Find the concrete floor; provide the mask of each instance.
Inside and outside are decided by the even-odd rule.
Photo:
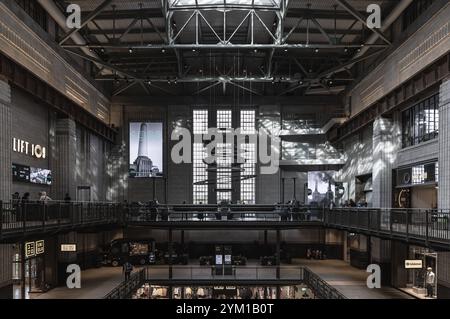
[[[296,259],[293,262],[308,267],[313,272],[317,274],[329,284],[334,287],[347,297],[351,299],[413,299],[411,296],[394,288],[388,287],[383,287],[379,289],[369,289],[366,284],[366,281],[369,274],[363,270],[356,269],[345,262],[340,260],[318,260]]]
[[[122,272],[122,267],[102,267],[104,268],[99,268],[82,271],[81,280],[81,289],[69,289],[66,287],[59,287],[38,295],[36,294],[31,294],[30,299],[101,299],[107,294],[121,283],[124,279]]]

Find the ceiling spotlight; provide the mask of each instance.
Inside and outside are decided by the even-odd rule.
[[[364,44],[361,44],[361,47],[364,47]]]
[[[275,78],[272,78],[272,83],[274,86],[275,82]]]
[[[92,52],[93,51],[91,47],[89,47],[89,52]]]
[[[255,47],[254,52],[255,53],[259,52],[258,51]]]
[[[344,51],[346,54],[348,52],[348,48],[345,48]]]
[[[162,49],[161,52],[164,53],[167,51],[164,49]]]
[[[101,53],[105,53],[105,49],[103,48],[100,49]]]
[[[315,50],[315,53],[318,53],[319,51],[319,49],[317,47]]]
[[[299,81],[299,85],[302,85],[303,83],[303,81]]]
[[[175,77],[174,83],[177,84],[178,79],[176,78]]]
[[[149,79],[147,82],[148,85],[151,85],[152,83]]]
[[[331,79],[329,82],[329,85],[332,85],[333,83],[333,81]]]
[[[196,49],[194,48],[193,47],[192,52],[196,52]]]
[[[285,47],[284,52],[288,52],[288,49],[286,48]]]
[[[133,48],[129,48],[129,50],[128,50],[131,55],[133,52]]]
[[[362,50],[358,48],[357,51],[358,52],[360,52]]]

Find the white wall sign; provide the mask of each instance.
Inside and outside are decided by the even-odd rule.
[[[37,144],[33,144],[27,141],[21,139],[13,138],[13,151],[19,153],[29,155],[36,158],[41,159],[45,159],[47,155],[46,152],[46,147]]]
[[[423,261],[421,260],[405,260],[405,268],[408,269],[419,269],[423,268]]]
[[[61,252],[76,252],[77,250],[76,244],[61,244]]]

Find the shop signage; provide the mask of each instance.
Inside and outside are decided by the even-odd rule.
[[[40,241],[32,242],[26,242],[25,245],[25,257],[28,258],[34,257],[38,255],[43,254],[45,251],[45,244],[44,240],[38,240]]]
[[[76,252],[77,250],[76,244],[61,244],[61,252]]]
[[[47,155],[46,152],[46,147],[36,144],[34,144],[24,140],[16,138],[13,138],[13,151],[19,153],[32,156],[33,157],[40,159],[45,159]]]
[[[36,241],[36,255],[43,254],[45,251],[45,244],[44,240],[39,240],[41,241]]]
[[[25,244],[25,257],[28,258],[36,256],[36,249],[35,242],[28,242],[26,243]]]
[[[419,269],[423,268],[423,261],[421,260],[405,260],[405,268],[408,269]]]

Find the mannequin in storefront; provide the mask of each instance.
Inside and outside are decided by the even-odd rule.
[[[426,297],[433,298],[433,293],[435,282],[435,275],[430,266],[429,268],[428,266],[427,271],[425,278],[427,293]]]

